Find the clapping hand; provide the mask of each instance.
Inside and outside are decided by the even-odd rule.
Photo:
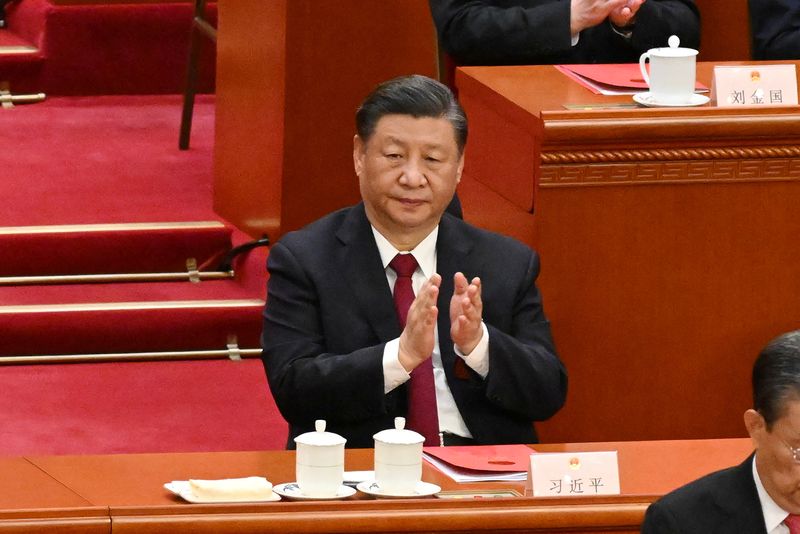
[[[450,303],[451,337],[454,343],[463,354],[470,354],[480,340],[483,334],[482,319],[481,281],[477,276],[470,281],[460,272],[454,274],[454,292]]]

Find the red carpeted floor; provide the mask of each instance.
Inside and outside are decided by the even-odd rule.
[[[0,454],[60,454],[235,450],[284,448],[288,429],[274,405],[260,360],[199,359],[195,353],[225,352],[234,339],[240,349],[257,350],[266,288],[265,247],[240,255],[232,264],[232,278],[194,282],[143,281],[53,284],[21,277],[135,273],[193,273],[193,261],[199,271],[223,271],[218,262],[235,246],[251,239],[213,213],[214,96],[197,96],[190,151],[178,151],[178,134],[192,4],[188,2],[97,1],[65,6],[49,0],[18,0],[9,7],[8,29],[0,31],[0,81],[9,81],[12,93],[45,91],[47,101],[0,111],[0,364]],[[199,91],[213,91],[213,46],[204,46]],[[109,363],[40,363],[42,355],[61,360],[89,355],[126,360]],[[135,361],[158,353],[195,351],[192,360]],[[208,14],[214,19],[216,5],[211,1]],[[8,47],[26,47],[10,54]]]
[[[196,102],[191,147],[187,152],[178,150],[177,145],[182,97],[175,95],[141,96],[56,97],[37,104],[15,106],[12,110],[0,109],[2,129],[0,149],[0,226],[208,220],[218,219],[211,205],[214,108],[214,96],[199,96]]]
[[[221,220],[212,210],[214,96],[198,97],[190,151],[179,151],[177,145],[181,99],[178,95],[145,96],[61,97],[0,112],[4,132],[0,164],[0,250],[3,276],[62,273],[65,269],[98,272],[134,271],[147,272],[179,267],[183,257],[191,255],[208,264],[248,237]],[[218,360],[0,366],[0,401],[8,408],[0,411],[0,454],[42,454],[264,449],[285,447],[287,427],[273,403],[260,359],[238,362]],[[62,354],[94,354],[225,349],[229,335],[235,335],[241,348],[257,348],[266,282],[266,249],[259,249],[235,261],[235,279],[194,283],[184,282],[0,286],[0,356],[13,357]],[[90,230],[51,228],[56,225],[208,221],[203,228],[115,231],[113,226],[94,227]]]
[[[287,434],[285,427],[275,422],[283,421],[272,403],[260,359],[239,362],[225,361],[146,362],[23,366],[0,367],[0,454],[7,455],[249,450],[280,449],[285,447]]]

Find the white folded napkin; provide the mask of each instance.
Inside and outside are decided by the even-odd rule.
[[[251,499],[257,500],[262,499],[266,499],[272,495],[272,485],[265,477],[251,476],[252,477],[211,480],[202,480],[192,479],[188,480],[190,489],[195,496],[202,499],[219,499],[223,500],[232,499],[242,500]]]

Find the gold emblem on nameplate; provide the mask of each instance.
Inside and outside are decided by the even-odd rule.
[[[574,470],[578,470],[580,468],[581,464],[580,459],[577,457],[571,457],[569,461],[569,465],[570,469]]]
[[[759,82],[761,79],[761,75],[759,71],[751,71],[750,75],[751,81],[752,82]]]

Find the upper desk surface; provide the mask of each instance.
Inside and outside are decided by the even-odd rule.
[[[187,504],[164,489],[164,482],[194,478],[221,478],[261,475],[276,484],[294,480],[294,453],[289,451],[59,456],[2,459],[4,486],[0,491],[0,532],[17,531],[44,522],[52,533],[95,521],[98,531],[147,532],[352,532],[419,531],[415,520],[424,521],[426,529],[453,532],[543,531],[559,526],[573,526],[573,532],[589,532],[608,527],[615,532],[636,531],[648,503],[661,494],[711,471],[740,463],[752,450],[748,439],[598,443],[534,446],[539,452],[618,450],[622,496],[598,498],[536,499],[529,497],[463,501],[432,498],[419,499],[375,500],[359,493],[345,501],[199,505]],[[457,484],[426,463],[422,478],[446,489],[514,489],[524,494],[524,483]],[[346,470],[371,470],[373,458],[372,450],[346,450]]]
[[[674,108],[568,109],[564,105],[633,104],[631,95],[606,96],[593,93],[568,77],[551,65],[534,66],[484,67],[462,67],[457,70],[456,81],[461,97],[490,106],[504,118],[524,127],[537,128],[544,127],[544,144],[574,143],[641,144],[648,141],[692,143],[714,137],[717,141],[727,138],[768,138],[772,141],[781,137],[796,145],[796,137],[800,132],[800,115],[798,106],[717,108],[711,104],[696,107]],[[697,79],[710,88],[714,65],[756,65],[756,62],[740,63],[697,63]],[[796,63],[783,61],[770,63]]]

